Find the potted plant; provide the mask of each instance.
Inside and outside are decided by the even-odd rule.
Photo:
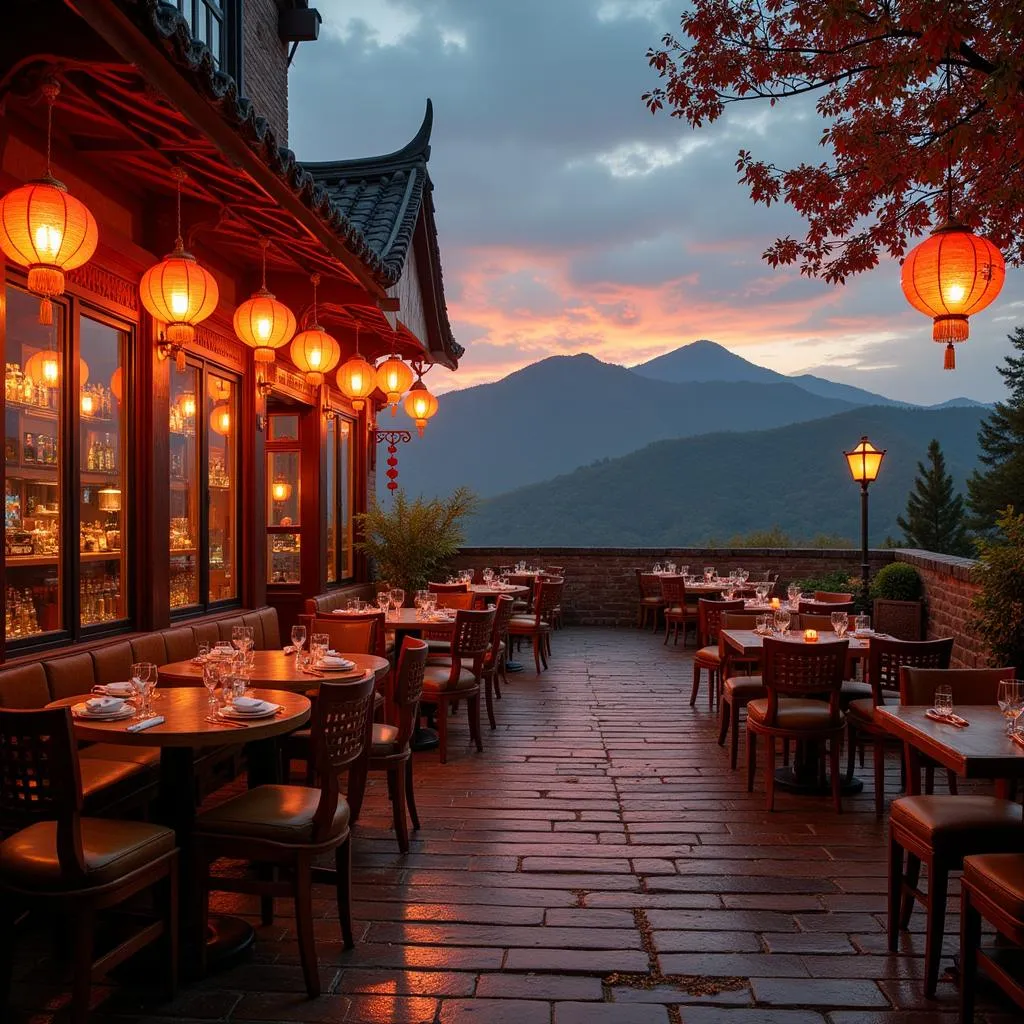
[[[975,613],[973,625],[979,636],[987,644],[991,664],[998,666],[1013,666],[1019,675],[1024,669],[1024,515],[1015,513],[1013,506],[1007,506],[995,521],[999,531],[992,537],[981,537],[978,542],[978,562],[972,575],[981,588],[973,601]]]
[[[908,563],[894,562],[880,569],[872,581],[870,594],[873,600],[873,611],[872,622],[874,629],[904,640],[920,640],[924,638],[924,617],[923,584],[919,572]]]
[[[368,556],[372,563],[376,580],[385,580],[403,589],[410,600],[416,590],[425,588],[430,579],[437,579],[463,543],[462,520],[474,510],[478,499],[467,488],[458,488],[449,498],[428,500],[421,497],[410,501],[402,490],[398,490],[386,505],[372,500],[367,511],[355,517],[361,536],[355,547]]]

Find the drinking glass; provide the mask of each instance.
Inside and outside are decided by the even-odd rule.
[[[785,636],[788,632],[791,621],[791,614],[788,610],[779,608],[774,614],[774,623],[776,628]]]
[[[714,579],[716,571],[714,566],[705,566],[703,569],[703,576],[705,583],[711,584],[709,583]]]
[[[428,592],[422,589],[415,591],[413,601],[417,619],[422,619],[424,611],[424,606]]]
[[[770,615],[766,613],[758,614],[755,619],[755,631],[760,635],[764,635],[770,632],[769,625]]]
[[[379,609],[385,614],[385,618],[387,618],[387,614],[390,603],[390,591],[386,589],[380,591],[376,596],[376,602]]]
[[[208,658],[210,651],[210,645],[209,641],[200,641],[197,645],[197,656],[204,658]]]
[[[395,587],[389,593],[390,606],[394,613],[396,618],[404,603],[405,597],[404,589]]]
[[[769,587],[766,583],[760,582],[755,585],[754,591],[759,603],[765,603],[767,599],[767,595]]]
[[[306,640],[306,627],[301,625],[294,625],[291,630],[291,640],[296,650],[297,658],[301,658],[302,650]]]
[[[739,569],[738,571],[741,579],[744,584],[748,581],[750,575],[750,571],[745,569]]]
[[[231,643],[238,650],[242,650],[244,645],[245,630],[246,626],[232,626]]]
[[[952,687],[948,685],[943,685],[936,688],[934,696],[934,710],[941,715],[947,716],[953,713],[953,698]]]
[[[211,708],[216,707],[218,703],[216,693],[221,681],[221,664],[218,660],[214,659],[206,662],[203,666],[203,683],[208,693],[208,703]]]
[[[655,574],[659,574],[663,571],[662,566],[660,562],[655,562],[652,571]]]
[[[833,611],[830,617],[833,629],[837,637],[841,639],[845,636],[848,629],[849,619],[847,612],[839,611]]]
[[[488,585],[492,584],[494,580],[494,570],[488,567],[483,569],[482,574],[483,582]]]
[[[154,663],[142,662],[131,665],[131,681],[133,689],[141,697],[141,701],[137,715],[141,717],[152,713],[152,708],[150,702],[150,696],[155,685],[157,674],[157,667]]]
[[[722,594],[722,598],[727,601],[733,601],[735,594],[735,588],[734,584],[730,582],[723,589]]]
[[[1006,721],[1006,730],[1008,735],[1014,731],[1014,724],[1024,705],[1024,681],[1018,680],[1001,680],[998,685],[997,703]]]
[[[684,581],[689,575],[689,571],[690,567],[687,563],[686,565],[681,565],[679,568],[680,575],[684,576]]]
[[[312,664],[311,667],[318,668],[322,663],[324,656],[330,645],[330,639],[328,634],[318,633],[310,635],[310,648]]]
[[[673,562],[668,562],[666,566],[666,571],[670,574],[675,574],[676,570],[676,564]]]
[[[865,614],[860,614],[855,616],[855,632],[859,634],[868,632],[870,629],[870,617]]]

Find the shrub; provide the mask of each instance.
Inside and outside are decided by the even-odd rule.
[[[884,567],[877,573],[872,582],[870,591],[872,599],[882,599],[906,601],[920,600],[923,592],[923,584],[919,573],[914,567],[906,563],[894,562]]]
[[[981,537],[978,542],[978,563],[974,571],[974,578],[982,586],[974,601],[974,627],[988,646],[991,664],[1014,666],[1018,673],[1024,670],[1024,515],[1015,513],[1013,506],[1007,506],[996,519],[998,531],[993,537]]]
[[[846,570],[835,570],[829,573],[793,581],[805,595],[809,595],[816,591],[824,591],[832,593],[852,593],[856,595],[860,588],[859,580],[851,577]]]

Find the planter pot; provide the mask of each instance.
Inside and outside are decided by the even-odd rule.
[[[924,639],[924,604],[922,600],[910,601],[883,599],[874,599],[872,623],[875,630],[903,640],[918,641]]]

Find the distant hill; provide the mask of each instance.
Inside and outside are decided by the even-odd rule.
[[[963,396],[953,398],[941,403],[927,407],[931,409],[960,408],[965,407],[988,410],[992,408],[992,403],[983,403]]]
[[[424,437],[400,450],[399,482],[410,494],[444,495],[460,485],[467,485],[483,496],[490,496],[575,469],[598,459],[624,455],[657,440],[690,436],[714,430],[748,431],[816,419],[853,408],[850,402],[812,394],[778,374],[770,383],[732,382],[674,383],[646,378],[625,368],[601,362],[590,355],[546,358],[499,381],[445,394],[438,415],[431,420]]]
[[[744,433],[716,433],[680,440],[658,442],[624,457],[610,460],[488,500],[467,525],[468,543],[478,545],[655,546],[695,544],[777,525],[796,537],[810,537],[823,532],[858,539],[860,507],[857,487],[851,482],[842,453],[866,433],[877,446],[888,450],[881,473],[870,489],[871,543],[880,543],[887,534],[898,536],[896,517],[905,507],[918,462],[925,458],[927,443],[935,436],[942,445],[950,471],[959,488],[977,461],[977,428],[986,410],[969,408],[930,410],[869,406],[806,423]]]
[[[631,368],[634,373],[648,378],[673,382],[707,382],[711,381],[796,384],[810,393],[859,405],[899,406],[904,404],[863,389],[830,381],[810,374],[788,376],[755,364],[712,341],[701,339]]]

